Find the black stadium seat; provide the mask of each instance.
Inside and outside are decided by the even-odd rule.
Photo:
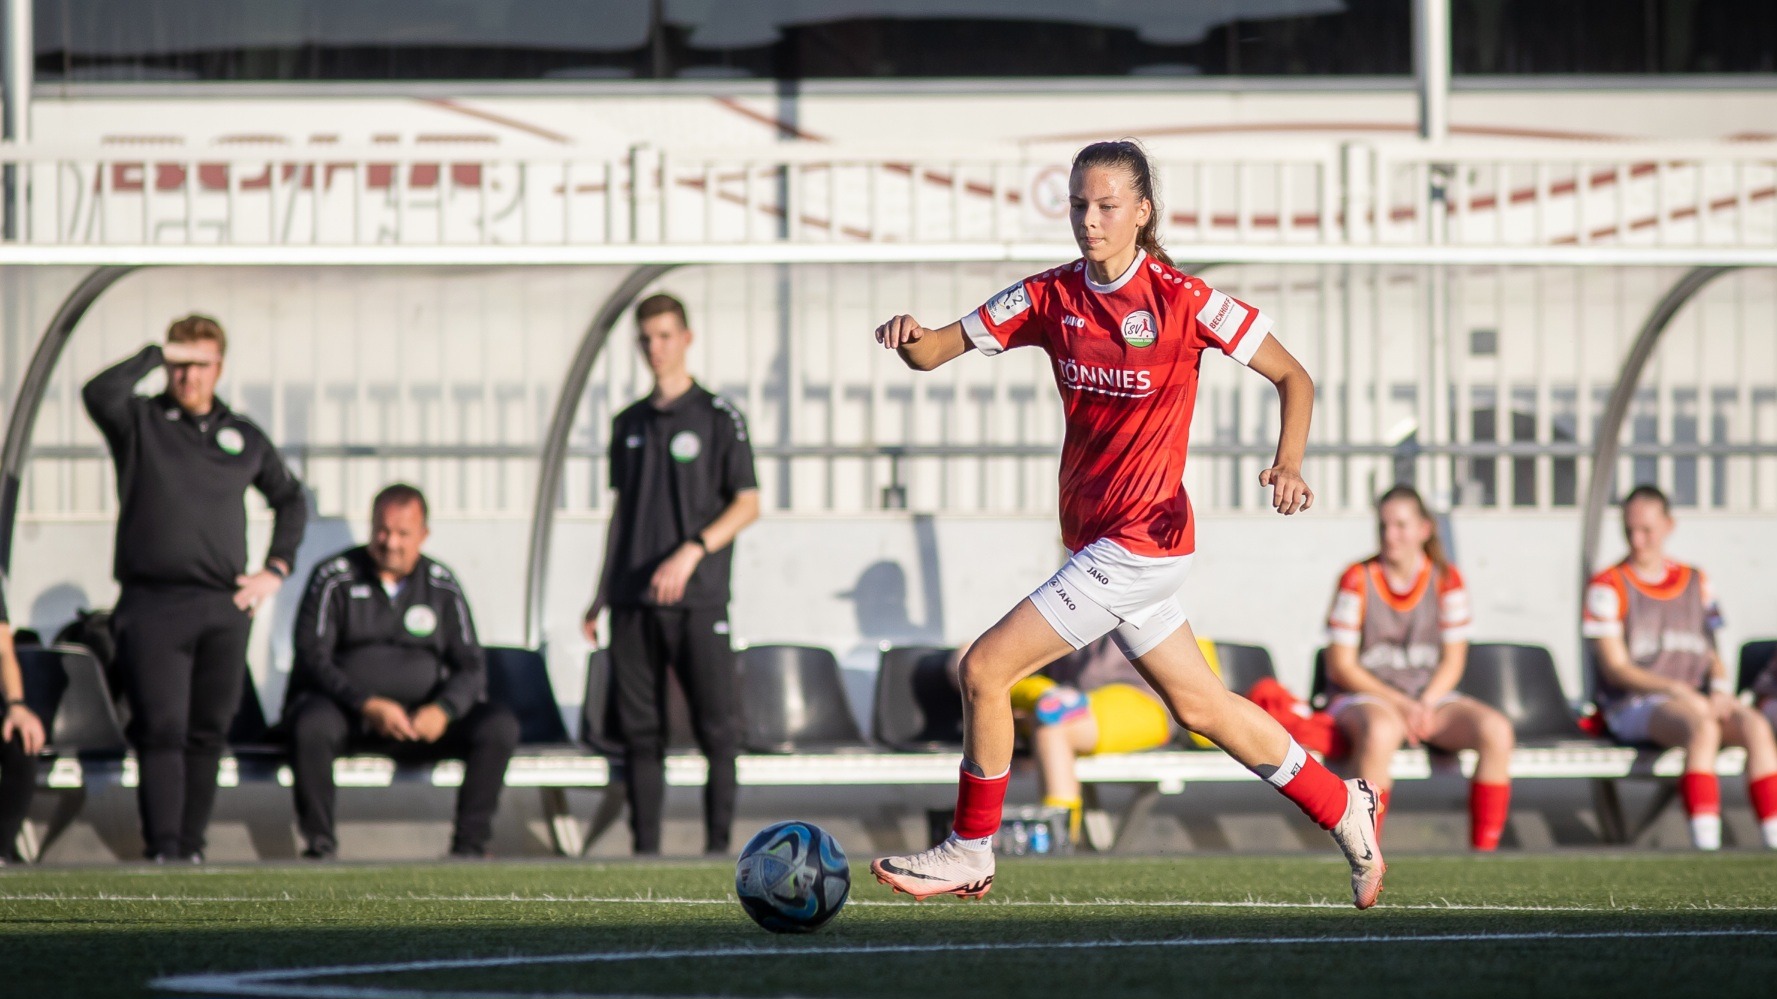
[[[907,752],[929,752],[962,748],[962,704],[960,694],[947,676],[946,662],[954,649],[928,646],[907,646],[888,649],[881,656],[875,688],[872,726],[875,740],[890,749]]]
[[[1274,665],[1267,649],[1261,646],[1216,641],[1214,644],[1218,666],[1225,686],[1235,693],[1244,694],[1255,684],[1263,679],[1275,679]]]
[[[51,749],[60,755],[123,756],[128,746],[101,665],[84,647],[58,646],[19,649],[17,653],[27,691],[27,702],[46,706],[40,717],[52,718],[49,735]]]
[[[1736,691],[1741,692],[1749,690],[1763,671],[1770,666],[1774,654],[1777,654],[1777,640],[1756,640],[1745,643],[1740,650],[1738,676]]]
[[[1586,735],[1579,727],[1560,684],[1552,656],[1548,650],[1539,646],[1497,643],[1470,645],[1466,667],[1456,690],[1499,709],[1512,723],[1519,742],[1586,739]]]
[[[826,649],[791,645],[761,645],[742,650],[739,657],[743,725],[742,748],[746,752],[785,753],[863,748],[865,744],[847,701],[838,664],[832,653]]]
[[[548,675],[546,660],[538,650],[510,647],[485,647],[484,652],[486,662],[489,700],[510,708],[520,724],[520,745],[564,744],[570,742]]]

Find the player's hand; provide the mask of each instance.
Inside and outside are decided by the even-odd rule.
[[[1707,696],[1709,700],[1711,713],[1719,721],[1725,721],[1738,711],[1741,705],[1737,698],[1724,690],[1714,689]]]
[[[162,345],[163,361],[169,365],[203,364],[214,361],[213,349],[206,344],[197,342],[169,342]]]
[[[1403,717],[1406,740],[1409,747],[1416,748],[1421,745],[1423,733],[1427,730],[1429,723],[1428,717],[1429,713],[1424,705],[1416,699],[1404,698],[1399,707]]]
[[[442,737],[450,721],[447,712],[437,704],[427,704],[414,711],[411,720],[411,724],[414,735],[417,740],[429,743],[435,742]]]
[[[235,580],[237,589],[233,597],[234,604],[238,609],[251,614],[255,613],[261,605],[276,595],[282,586],[283,579],[273,572],[264,569],[249,575],[238,575]]]
[[[28,755],[34,755],[42,749],[46,741],[46,734],[40,719],[28,706],[22,703],[12,703],[7,708],[3,722],[0,722],[0,742],[7,742],[14,738],[15,734],[20,738],[23,750]]]
[[[878,342],[888,349],[897,349],[917,342],[932,331],[923,327],[911,315],[898,315],[876,328],[875,334]]]
[[[1259,481],[1262,487],[1271,487],[1273,491],[1272,506],[1280,513],[1286,516],[1307,511],[1312,504],[1313,494],[1298,470],[1281,465],[1277,465],[1260,472]]]
[[[599,644],[597,619],[603,608],[599,603],[594,603],[588,608],[583,617],[582,630],[589,643],[596,648]]]
[[[385,738],[397,741],[413,741],[417,736],[412,720],[400,704],[387,698],[373,696],[366,701],[361,712],[372,731]]]
[[[651,600],[658,605],[668,605],[676,603],[682,598],[689,580],[705,553],[701,546],[686,541],[658,566],[651,579],[649,591]]]

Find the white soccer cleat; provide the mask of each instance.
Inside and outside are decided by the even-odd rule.
[[[1386,865],[1381,854],[1377,829],[1378,795],[1365,780],[1360,778],[1344,781],[1348,791],[1348,806],[1344,815],[1330,832],[1346,856],[1351,868],[1351,883],[1356,909],[1367,909],[1375,904],[1381,891]]]
[[[989,892],[994,878],[995,860],[992,850],[967,849],[948,839],[938,845],[917,854],[881,858],[872,862],[871,871],[879,882],[919,900],[942,894],[951,894],[966,898],[980,898]]]

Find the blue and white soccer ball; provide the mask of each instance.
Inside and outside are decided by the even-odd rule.
[[[813,932],[838,914],[849,895],[850,878],[846,855],[836,839],[814,824],[801,821],[784,821],[768,826],[756,834],[740,852],[736,873],[736,892],[746,913],[763,928],[775,932]]]

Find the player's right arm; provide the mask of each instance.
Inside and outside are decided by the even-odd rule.
[[[884,347],[894,350],[911,369],[927,372],[959,356],[973,348],[972,344],[964,332],[962,322],[958,321],[936,330],[923,328],[911,315],[898,315],[876,328],[876,338]]]

